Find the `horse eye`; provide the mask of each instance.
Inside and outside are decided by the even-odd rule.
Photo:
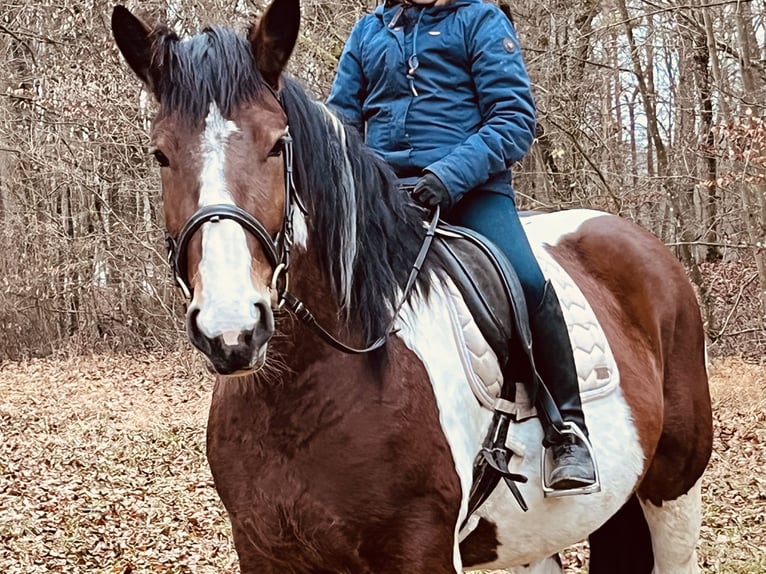
[[[281,156],[284,147],[284,143],[282,139],[280,139],[269,152],[268,157],[277,157]]]
[[[170,164],[169,160],[163,152],[157,148],[151,148],[150,153],[161,167],[168,167]]]

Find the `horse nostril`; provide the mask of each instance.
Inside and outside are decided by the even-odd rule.
[[[260,301],[254,304],[258,317],[257,326],[258,330],[262,331],[269,337],[273,334],[274,328],[274,321],[273,314],[269,305],[266,302]]]

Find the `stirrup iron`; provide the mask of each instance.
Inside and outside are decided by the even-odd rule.
[[[552,463],[552,456],[551,447],[547,448],[543,445],[541,456],[541,484],[544,497],[549,498],[579,495],[600,492],[601,488],[600,476],[592,445],[581,429],[575,424],[564,420],[564,428],[560,431],[563,436],[569,435],[573,436],[579,441],[584,444],[593,463],[595,480],[594,483],[586,486],[558,490],[551,487],[548,478],[550,474]]]

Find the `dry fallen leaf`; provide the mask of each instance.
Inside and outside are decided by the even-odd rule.
[[[151,573],[184,573],[205,574],[238,572],[228,522],[213,486],[204,455],[204,429],[212,383],[197,361],[184,352],[162,356],[122,356],[58,357],[3,364],[0,380],[0,571],[5,574],[80,573],[138,574]],[[715,451],[703,483],[704,519],[699,554],[705,572],[733,574],[766,573],[766,477],[766,368],[735,359],[716,359],[711,367],[711,388],[715,403]],[[578,574],[586,572],[588,549],[586,542],[570,548],[563,556],[568,573]]]

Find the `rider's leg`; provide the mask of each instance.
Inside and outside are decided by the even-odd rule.
[[[564,420],[576,424],[587,437],[588,433],[581,404],[578,379],[568,332],[556,293],[551,283],[546,281],[545,292],[542,300],[534,310],[530,310],[530,319],[536,368],[558,407]],[[558,491],[589,486],[595,482],[595,467],[586,446],[572,436],[566,441],[552,447],[553,461],[553,468],[548,478],[550,487]]]
[[[536,368],[566,421],[576,424],[588,436],[581,404],[577,374],[568,332],[558,299],[551,283],[545,280],[524,232],[512,197],[492,192],[475,190],[468,194],[452,209],[447,218],[450,223],[470,228],[485,236],[503,251],[516,271],[525,295],[529,312]],[[595,468],[587,447],[578,440],[568,440],[552,447],[552,469],[549,481],[553,489],[564,490],[592,485],[595,480]]]

